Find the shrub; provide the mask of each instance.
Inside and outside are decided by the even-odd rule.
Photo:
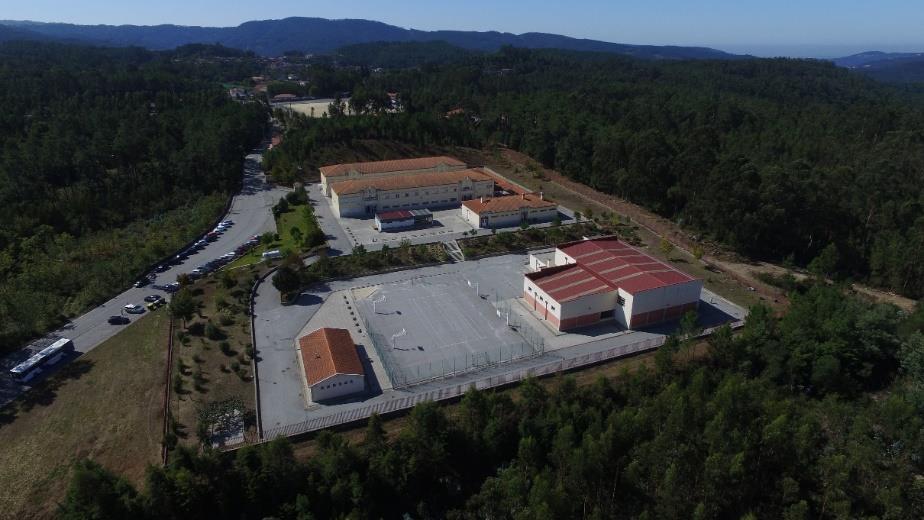
[[[220,328],[210,321],[205,324],[205,333],[206,337],[212,340],[219,340],[224,339],[224,335]]]
[[[226,341],[222,341],[219,346],[222,353],[228,356],[233,356],[235,353],[231,348],[230,342]]]

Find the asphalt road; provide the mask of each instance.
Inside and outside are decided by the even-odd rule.
[[[276,230],[271,208],[289,190],[268,185],[261,166],[262,150],[258,150],[246,157],[243,174],[244,178],[241,192],[233,198],[231,207],[225,218],[234,221],[234,225],[217,239],[179,265],[172,266],[168,271],[157,274],[156,284],[164,284],[175,281],[177,276],[233,250],[254,235]],[[150,294],[160,294],[166,296],[163,291],[156,290],[149,286],[141,288],[130,288],[101,305],[78,317],[52,334],[72,339],[77,352],[85,354],[129,325],[110,325],[107,321],[110,316],[124,314],[133,322],[144,317],[146,313],[137,316],[120,312],[126,304],[144,305],[143,297]],[[0,359],[0,405],[7,403],[28,388],[14,382],[7,371],[32,354],[26,348]]]

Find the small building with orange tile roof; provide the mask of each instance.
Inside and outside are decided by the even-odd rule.
[[[298,339],[298,360],[306,393],[313,402],[330,400],[365,391],[365,370],[349,331],[345,329],[335,328],[321,328]]]
[[[558,213],[557,205],[544,199],[542,194],[528,194],[524,194],[487,198],[474,199],[462,202],[462,216],[471,225],[476,228],[498,228],[519,226],[524,223],[530,224],[553,221]]]

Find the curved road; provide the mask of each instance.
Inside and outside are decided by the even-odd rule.
[[[175,281],[177,276],[233,250],[254,235],[277,230],[271,208],[289,190],[268,184],[261,166],[263,147],[246,156],[244,165],[242,191],[234,197],[229,211],[224,218],[234,221],[234,225],[216,240],[188,258],[185,262],[157,275],[157,284],[164,284]],[[141,288],[130,288],[101,305],[74,319],[62,328],[50,334],[69,338],[73,340],[77,352],[85,354],[129,325],[110,325],[107,321],[110,316],[120,314],[124,305],[129,304],[144,305],[143,297],[150,294],[166,294],[149,286]],[[13,399],[30,387],[16,383],[8,374],[8,370],[32,354],[28,347],[7,356],[0,361],[0,407]],[[146,315],[126,315],[133,322]]]

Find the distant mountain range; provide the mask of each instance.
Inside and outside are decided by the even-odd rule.
[[[839,66],[852,69],[881,81],[898,83],[924,82],[924,53],[901,53],[895,52],[891,53],[876,51],[870,51],[831,60]]]
[[[217,43],[267,56],[276,56],[292,50],[314,53],[329,53],[343,46],[363,43],[384,42],[441,41],[469,50],[494,51],[505,45],[527,48],[552,48],[569,50],[617,53],[645,59],[731,59],[739,56],[705,47],[661,46],[622,44],[542,33],[515,34],[502,32],[450,31],[426,31],[402,28],[375,21],[353,19],[335,20],[294,17],[277,20],[251,21],[235,27],[207,27],[168,25],[146,26],[124,25],[82,25],[17,21],[0,21],[0,40],[27,39],[84,42],[99,45],[126,46],[133,45],[155,50],[170,49],[190,43]]]

